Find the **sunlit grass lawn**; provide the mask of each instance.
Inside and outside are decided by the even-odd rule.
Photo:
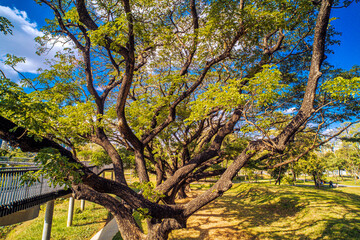
[[[282,186],[277,186],[261,183],[263,184],[237,184],[227,193],[189,218],[187,229],[177,230],[171,233],[171,239],[335,239],[360,239],[360,188],[315,189],[310,187]]]
[[[82,240],[89,239],[105,225],[108,215],[108,211],[103,207],[90,202],[85,202],[85,209],[82,213],[80,210],[80,201],[75,200],[74,216],[73,221],[73,226],[69,227],[66,227],[68,210],[68,199],[60,199],[55,201],[54,215],[51,235],[51,239],[58,240]],[[45,206],[47,205],[42,205],[39,217],[33,220],[25,222],[16,227],[7,235],[6,240],[38,240],[42,238],[42,233],[44,220]]]
[[[262,182],[263,183],[243,183],[237,184],[220,198],[202,209],[188,220],[188,228],[174,231],[170,235],[170,239],[309,239],[360,239],[360,188],[324,188],[319,190],[309,186],[304,187],[283,185],[279,186]],[[89,239],[104,226],[108,213],[103,207],[86,201],[85,212],[80,212],[80,201],[76,201],[75,213],[72,227],[66,228],[68,205],[68,200],[58,200],[55,209],[52,236],[53,240],[64,239],[78,240]],[[15,228],[6,238],[15,240],[22,239],[41,239],[44,217],[44,205],[39,218],[23,223]],[[208,188],[209,183],[193,185],[191,195],[195,195]],[[311,181],[306,184],[313,185]]]
[[[337,183],[341,185],[358,186],[360,186],[360,181],[356,179],[352,178],[354,177],[344,176],[346,177],[328,177],[328,181],[332,180],[335,183]]]
[[[325,186],[328,186],[330,180],[331,181],[335,184],[354,186],[360,186],[360,180],[353,178],[355,177],[347,176],[342,176],[340,177],[336,175],[334,176],[326,176],[322,177],[322,180],[325,180],[326,182]],[[314,185],[313,178],[310,176],[306,176],[306,182],[303,181],[304,177],[305,176],[298,177],[296,184]]]

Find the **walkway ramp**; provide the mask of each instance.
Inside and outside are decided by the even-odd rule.
[[[39,182],[36,182],[31,185],[26,184],[21,184],[21,177],[28,172],[34,172],[41,169],[35,166],[28,167],[10,167],[0,168],[0,226],[2,226],[24,221],[37,217],[36,209],[38,209],[39,205],[60,197],[62,197],[71,193],[71,189],[67,189],[63,186],[50,186],[50,182],[48,179],[41,177]],[[106,165],[102,167],[97,167],[93,166],[89,167],[95,174],[100,174],[104,171],[113,169],[112,164],[110,165]],[[23,213],[14,214],[20,211]],[[84,163],[85,165],[89,165],[89,163]]]

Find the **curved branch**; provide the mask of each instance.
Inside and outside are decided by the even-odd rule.
[[[73,41],[77,48],[78,48],[82,51],[86,50],[85,49],[85,48],[76,38],[66,27],[63,21],[60,13],[56,7],[48,1],[46,0],[39,0],[49,6],[53,11],[61,29],[63,33],[64,33]]]
[[[313,53],[309,76],[303,103],[299,112],[289,124],[277,137],[274,142],[277,143],[279,150],[284,149],[289,140],[298,129],[300,127],[306,122],[313,112],[313,106],[318,80],[321,75],[320,71],[320,67],[323,60],[326,34],[333,0],[323,0],[318,15],[315,30]],[[209,190],[187,203],[184,212],[184,217],[189,216],[205,205],[222,195],[226,191],[232,187],[232,180],[240,169],[257,153],[266,149],[266,145],[261,141],[251,141],[246,148],[226,170],[215,185],[209,189]]]
[[[79,17],[80,21],[89,29],[92,30],[97,30],[98,28],[98,27],[91,17],[86,7],[85,0],[77,0],[75,3],[76,7]]]
[[[312,146],[311,146],[302,153],[297,156],[296,157],[285,161],[271,166],[268,166],[264,169],[271,169],[279,167],[290,163],[298,161],[299,159],[307,154],[312,150],[317,148],[321,146],[335,138],[341,134],[351,126],[354,124],[358,123],[360,121],[357,121],[349,124],[333,135],[327,139],[317,144],[312,144]]]
[[[142,137],[142,141],[145,146],[147,144],[156,136],[171,123],[175,120],[176,114],[176,107],[186,98],[191,95],[204,80],[208,72],[212,67],[214,65],[229,57],[232,49],[238,41],[245,33],[245,29],[241,26],[237,32],[231,43],[228,46],[222,54],[211,60],[207,62],[201,74],[192,86],[185,91],[171,104],[169,108],[169,112],[168,116],[163,123],[156,127],[157,128],[152,129],[150,133]]]
[[[74,158],[70,151],[67,150],[55,142],[45,137],[39,140],[33,136],[23,133],[28,131],[24,128],[18,126],[9,120],[1,116],[0,117],[0,138],[9,142],[11,146],[18,147],[23,151],[32,152],[38,152],[45,148],[52,148],[58,150],[61,155],[67,158],[69,162],[77,163],[82,165],[82,169],[78,169],[83,172],[82,183],[100,193],[108,193],[116,195],[125,201],[132,209],[143,208],[149,208],[149,215],[159,219],[164,218],[169,218],[181,215],[182,207],[166,205],[160,205],[152,202],[146,199],[140,194],[137,193],[125,184],[100,177],[95,174],[88,168]],[[76,187],[77,185],[73,183],[73,187]]]
[[[190,65],[192,61],[194,56],[197,49],[198,38],[199,20],[198,14],[197,13],[195,0],[191,0],[190,2],[191,16],[192,14],[193,24],[193,31],[194,35],[193,44],[191,48],[191,51],[188,57],[187,58],[185,63],[180,71],[180,76],[182,76],[186,74]]]

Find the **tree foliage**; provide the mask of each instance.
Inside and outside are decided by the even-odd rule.
[[[220,196],[232,186],[231,181],[245,164],[271,159],[277,159],[284,154],[291,154],[291,142],[296,135],[310,128],[314,136],[323,135],[321,141],[327,138],[322,130],[334,122],[356,116],[354,107],[358,101],[358,76],[331,76],[335,74],[324,60],[336,33],[329,24],[329,16],[333,1],[325,0],[312,4],[307,1],[194,1],[121,1],[83,0],[69,1],[37,0],[41,4],[47,5],[54,13],[54,19],[49,19],[43,29],[44,35],[36,39],[40,45],[37,53],[45,53],[56,41],[71,42],[73,47],[60,52],[35,79],[25,79],[20,87],[3,77],[1,81],[0,97],[1,137],[24,149],[41,152],[40,156],[46,155],[50,145],[63,157],[45,157],[43,164],[62,162],[57,169],[69,169],[55,181],[68,181],[76,197],[100,203],[112,212],[124,239],[165,239],[171,230],[186,227],[186,219],[202,207]],[[109,158],[114,165],[115,181],[96,176],[79,161],[80,153],[88,143],[97,144],[103,149],[97,153],[101,159]],[[219,176],[218,181],[207,191],[183,205],[176,204],[175,199],[190,183],[212,176]],[[124,172],[125,158],[136,169],[142,190],[138,193],[127,184]],[[149,218],[147,235],[138,227],[132,214],[133,210],[142,212]],[[156,187],[149,184],[149,174],[156,174]],[[9,58],[8,64],[14,64],[17,59]],[[294,109],[293,113],[286,113],[290,109]],[[22,141],[24,135],[29,139]]]
[[[11,29],[13,26],[11,22],[6,18],[2,16],[0,16],[0,32],[6,35],[8,34],[12,34],[12,29]]]

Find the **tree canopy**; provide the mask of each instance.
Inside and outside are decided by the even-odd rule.
[[[326,61],[326,54],[330,54],[329,45],[336,43],[336,33],[329,22],[333,0],[312,1],[218,1],[190,1],[66,0],[36,0],[52,9],[54,16],[42,30],[45,34],[37,39],[39,46],[38,53],[45,53],[54,43],[63,42],[70,46],[48,61],[48,68],[40,70],[38,77],[32,79],[24,78],[20,86],[3,76],[0,85],[0,137],[27,151],[39,152],[38,159],[43,165],[43,171],[72,188],[76,197],[96,202],[106,207],[114,216],[124,239],[166,239],[170,230],[186,227],[186,219],[202,207],[220,196],[232,186],[231,180],[244,165],[259,162],[269,167],[284,154],[291,152],[291,144],[300,132],[312,132],[315,140],[304,146],[304,154],[326,142],[357,120],[360,78],[356,69],[349,72],[333,69]],[[103,150],[100,157],[110,159],[114,166],[115,181],[97,176],[79,162],[79,152],[89,143],[99,145]],[[208,190],[185,204],[175,204],[176,195],[185,197],[184,189],[191,183],[210,176],[219,176],[219,180]],[[124,159],[135,169],[140,181],[137,186],[143,190],[138,193],[129,186],[124,175]],[[148,218],[148,234],[144,234],[135,221],[132,211],[139,211]],[[328,135],[323,131],[333,124],[346,120],[350,123],[334,134]],[[14,68],[23,58],[9,55],[6,63]],[[149,184],[149,174],[156,175],[156,186]],[[279,167],[286,163],[276,162]]]

